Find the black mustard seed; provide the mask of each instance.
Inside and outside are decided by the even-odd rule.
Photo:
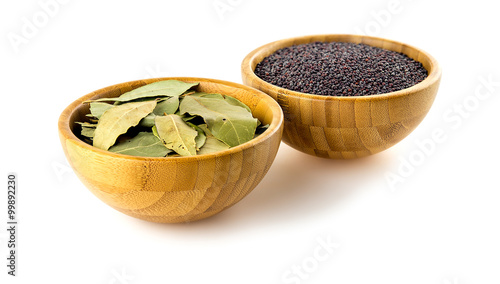
[[[362,96],[386,93],[408,88],[424,80],[428,74],[426,69],[418,62],[401,53],[361,44],[338,42],[315,42],[306,44],[291,46],[278,50],[266,58],[257,65],[254,71],[256,75],[265,81],[274,85],[291,90],[311,94],[329,96]]]

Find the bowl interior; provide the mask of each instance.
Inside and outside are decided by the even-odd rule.
[[[273,100],[263,93],[247,86],[225,81],[211,79],[184,77],[174,77],[170,78],[158,78],[134,81],[122,83],[107,87],[93,92],[80,98],[67,107],[60,117],[59,128],[62,135],[82,143],[91,147],[80,139],[78,134],[80,130],[80,126],[74,122],[81,121],[88,121],[86,114],[90,113],[89,104],[83,104],[84,101],[106,97],[117,97],[126,92],[150,83],[163,80],[176,80],[188,82],[199,82],[200,84],[193,89],[198,91],[212,93],[219,93],[237,98],[250,108],[254,117],[258,118],[263,124],[270,124],[269,128],[262,134],[256,138],[248,142],[232,148],[230,150],[248,143],[254,144],[278,129],[282,121],[282,113],[278,104]],[[176,159],[189,157],[175,157]],[[96,151],[101,151],[93,147]]]
[[[279,91],[284,92],[288,95],[303,96],[311,98],[328,100],[335,99],[349,100],[356,99],[372,99],[389,94],[394,95],[398,95],[409,89],[419,90],[440,79],[441,71],[437,62],[431,55],[424,51],[415,47],[399,42],[381,38],[357,35],[335,34],[331,35],[313,35],[280,40],[267,44],[256,49],[246,56],[242,64],[243,81],[251,81],[250,85],[255,86],[262,90],[271,91],[271,96]],[[352,96],[348,97],[336,96],[323,96],[299,92],[286,89],[280,87],[269,83],[256,76],[254,72],[256,66],[265,58],[281,48],[297,45],[318,42],[347,42],[359,44],[364,44],[405,54],[409,57],[421,63],[428,73],[428,77],[421,82],[409,88],[402,90],[389,93],[356,97]]]

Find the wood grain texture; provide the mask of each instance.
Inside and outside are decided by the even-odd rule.
[[[74,102],[63,111],[58,122],[60,140],[67,159],[78,177],[91,192],[107,204],[119,211],[131,216],[149,221],[164,223],[188,222],[209,217],[235,204],[253,190],[268,171],[275,158],[282,137],[283,125],[283,114],[278,104],[264,93],[246,86],[224,81],[199,78],[158,78],[123,83],[98,90],[80,98]],[[82,105],[83,101],[105,97],[115,97],[148,83],[168,79],[173,79],[188,82],[200,82],[197,91],[219,93],[235,97],[250,107],[254,116],[266,124],[270,124],[270,128],[258,137],[248,142],[224,151],[188,157],[152,158],[123,155],[101,150],[83,142],[74,133],[78,130],[75,121],[83,121],[89,112],[88,105]]]
[[[366,156],[385,150],[399,142],[414,130],[426,115],[432,105],[438,90],[441,76],[441,70],[436,60],[427,53],[417,48],[395,41],[374,37],[355,35],[314,35],[281,40],[267,44],[256,49],[246,56],[241,65],[242,77],[244,84],[251,86],[268,94],[279,103],[283,110],[285,118],[283,140],[287,144],[300,151],[319,157],[339,159],[346,159]],[[254,70],[259,62],[279,49],[294,45],[316,42],[344,42],[361,43],[406,54],[411,58],[422,63],[428,72],[428,77],[423,81],[409,88],[391,93],[359,97],[345,97],[323,96],[292,91],[267,83],[255,75]]]

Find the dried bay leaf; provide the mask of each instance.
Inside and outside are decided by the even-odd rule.
[[[140,121],[139,125],[143,127],[149,127],[147,128],[153,127],[155,123],[154,121],[156,116],[159,115],[172,114],[176,112],[179,106],[179,101],[178,97],[173,97],[166,100],[157,100],[157,104],[155,108],[152,113],[149,114]]]
[[[200,96],[194,96],[190,95],[184,97],[180,104],[180,114],[188,113],[192,115],[198,115],[202,117],[208,126],[208,128],[214,136],[232,147],[236,146],[251,140],[254,136],[255,130],[257,126],[257,119],[253,118],[252,114],[242,107],[229,104],[227,100]]]
[[[150,113],[139,122],[139,125],[143,127],[153,127],[155,122],[154,123],[156,115],[154,113]]]
[[[196,146],[196,150],[200,150],[206,142],[206,138],[207,138],[203,131],[203,130],[199,129],[201,128],[196,127],[195,129],[198,133],[197,137],[195,139]]]
[[[86,114],[86,117],[88,117],[89,122],[97,124],[98,120],[98,119],[91,114]]]
[[[213,93],[197,92],[192,93],[194,94],[190,94],[190,96],[200,97],[209,98],[218,99],[222,99],[224,98],[223,95],[217,93]]]
[[[93,138],[95,134],[95,128],[86,127],[82,127],[81,134],[81,135],[89,138]]]
[[[180,114],[180,112],[176,112],[175,114],[180,116],[183,120],[187,122],[192,120],[196,118],[198,118],[198,116],[186,114]]]
[[[105,150],[109,149],[115,142],[118,136],[126,132],[130,127],[135,126],[145,117],[154,110],[157,101],[135,102],[119,105],[109,109],[103,113],[98,123],[96,128],[93,142],[93,146]]]
[[[198,132],[184,122],[180,116],[173,114],[165,116],[156,116],[155,120],[155,124],[157,132],[165,147],[174,151],[182,156],[187,156],[196,155],[196,144],[195,139],[198,134]]]
[[[159,135],[155,124],[152,128],[152,132],[157,138],[161,139]]]
[[[191,91],[187,91],[180,96],[180,97],[193,94],[197,91],[195,91],[189,90]]]
[[[206,154],[225,150],[230,148],[228,145],[223,142],[212,136],[207,136],[206,141],[203,147],[202,146],[198,152],[198,155]]]
[[[93,117],[97,118],[99,119],[105,111],[113,107],[113,105],[107,103],[99,102],[92,102],[88,105],[90,105],[90,111]]]
[[[165,147],[161,140],[152,133],[150,132],[141,132],[134,137],[123,142],[117,144],[109,148],[109,151],[117,153],[136,156],[151,157],[165,157],[171,150]]]
[[[127,102],[139,99],[149,98],[164,97],[168,97],[179,96],[191,88],[199,84],[200,83],[188,83],[175,80],[164,80],[145,85],[125,93],[120,96],[116,98],[102,98],[94,101],[104,101]]]
[[[197,152],[203,145],[204,145],[206,140],[206,136],[204,130],[199,127],[196,125],[189,122],[186,122],[188,125],[195,129],[198,133],[198,134],[195,139],[196,147]]]
[[[157,103],[157,105],[154,110],[153,113],[156,115],[174,114],[177,110],[179,107],[179,98],[178,96],[174,96],[169,98],[168,99]]]
[[[241,107],[245,109],[249,112],[251,112],[250,108],[246,105],[237,99],[233,97],[216,93],[195,92],[194,94],[191,94],[191,96],[202,97],[207,98],[222,99],[226,100],[226,102],[232,105]]]
[[[88,122],[78,122],[81,126],[81,134],[82,140],[99,148],[113,152],[137,156],[156,157],[167,157],[186,156],[216,152],[247,142],[266,130],[268,125],[262,126],[258,120],[252,116],[250,108],[235,98],[230,96],[214,93],[199,92],[191,89],[199,83],[187,83],[174,80],[165,80],[146,85],[123,94],[117,98],[103,98],[98,100],[83,102],[89,104],[90,113],[86,114]]]
[[[82,127],[95,128],[97,127],[97,124],[86,122],[74,122],[81,125]]]
[[[209,136],[213,136],[213,135],[208,128],[207,124],[201,124],[197,126],[202,129],[207,137]]]
[[[97,126],[97,124],[90,123],[86,122],[76,122],[76,123],[81,125],[81,132],[80,132],[82,136],[92,139],[94,137],[95,129]]]
[[[225,95],[224,98],[227,102],[228,103],[232,105],[241,107],[245,109],[249,112],[251,113],[251,109],[246,105],[237,99],[233,97]]]

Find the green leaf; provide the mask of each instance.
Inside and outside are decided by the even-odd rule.
[[[196,125],[189,122],[186,122],[189,126],[195,129],[198,133],[198,134],[195,139],[196,146],[196,150],[200,150],[200,149],[204,144],[206,140],[206,136],[204,130],[203,130],[199,127]]]
[[[137,136],[115,145],[109,148],[109,151],[117,153],[136,156],[149,157],[165,157],[172,150],[170,150],[164,146],[160,139],[157,138],[153,133],[149,132],[140,132]]]
[[[81,133],[81,135],[89,138],[93,138],[95,134],[95,128],[91,127],[86,127],[82,126]]]
[[[199,84],[200,83],[188,83],[175,80],[164,80],[145,85],[123,94],[116,98],[102,98],[94,101],[108,101],[123,102],[127,102],[139,99],[157,97],[168,97],[179,96],[191,88]]]
[[[82,127],[95,128],[97,127],[97,124],[95,124],[87,122],[74,122],[81,125]]]
[[[93,143],[94,146],[101,149],[106,150],[114,144],[118,136],[126,132],[130,127],[135,126],[146,116],[153,111],[156,105],[156,101],[135,102],[119,105],[109,109],[103,113],[97,125],[95,132]]]
[[[86,114],[86,118],[87,116],[89,120],[91,123],[97,123],[98,121],[98,119],[91,114]]]
[[[196,93],[191,94],[190,96],[219,99],[225,99],[228,103],[232,105],[241,107],[245,109],[249,112],[251,113],[251,111],[249,107],[237,99],[233,97],[216,93],[194,92]]]
[[[180,114],[176,114],[178,115],[186,122],[190,122],[195,121],[201,118],[202,123],[203,121],[203,120],[200,116],[192,115],[186,113],[181,115]]]
[[[228,145],[223,142],[212,136],[208,136],[204,145],[198,152],[198,155],[206,154],[210,153],[215,152],[226,150],[230,148]]]
[[[99,102],[91,102],[90,105],[90,111],[93,117],[94,117],[99,119],[105,111],[113,107],[113,105],[107,103]]]
[[[140,126],[150,128],[148,127],[153,127],[155,123],[155,119],[156,115],[154,113],[150,113],[139,122],[139,124]]]
[[[198,134],[196,138],[195,137],[196,146],[196,150],[200,150],[206,142],[206,138],[207,138],[203,131],[199,128],[196,128],[194,129],[198,131]]]
[[[166,80],[145,85],[123,94],[117,98],[103,98],[93,101],[83,102],[89,103],[90,113],[86,120],[91,122],[78,122],[81,126],[81,139],[101,149],[114,152],[138,156],[163,157],[187,156],[210,153],[223,150],[247,142],[267,129],[268,125],[262,126],[258,120],[252,116],[250,108],[235,98],[221,94],[198,92],[190,89],[199,83],[187,83],[174,80]]]
[[[195,92],[192,94],[190,94],[190,96],[201,97],[207,98],[222,99],[224,98],[221,94],[215,93],[196,92]]]
[[[92,138],[94,137],[95,129],[97,125],[97,124],[90,123],[86,122],[74,122],[81,125],[81,135],[85,137],[93,139]]]
[[[179,99],[178,95],[173,97],[169,98],[168,99],[157,103],[157,105],[154,110],[153,113],[156,115],[174,114],[177,110],[179,106]]]
[[[213,135],[208,128],[207,124],[201,124],[197,126],[201,129],[202,129],[207,137],[209,136],[213,136]]]
[[[210,131],[215,137],[232,147],[247,142],[253,138],[257,124],[257,119],[252,117],[252,114],[242,107],[229,104],[225,99],[221,99],[190,95],[185,97],[181,102],[180,107],[180,112],[189,114],[202,116],[204,120],[207,124]]]
[[[198,132],[184,122],[180,116],[173,114],[165,116],[156,116],[155,121],[155,125],[160,138],[165,146],[166,147],[174,151],[182,156],[187,156],[196,155],[196,145],[195,138],[198,134]]]
[[[152,132],[157,138],[161,139],[159,135],[155,124],[152,128]]]
[[[227,102],[228,103],[232,105],[241,107],[245,109],[249,112],[251,113],[251,109],[246,105],[237,99],[233,97],[225,95],[224,98]]]

